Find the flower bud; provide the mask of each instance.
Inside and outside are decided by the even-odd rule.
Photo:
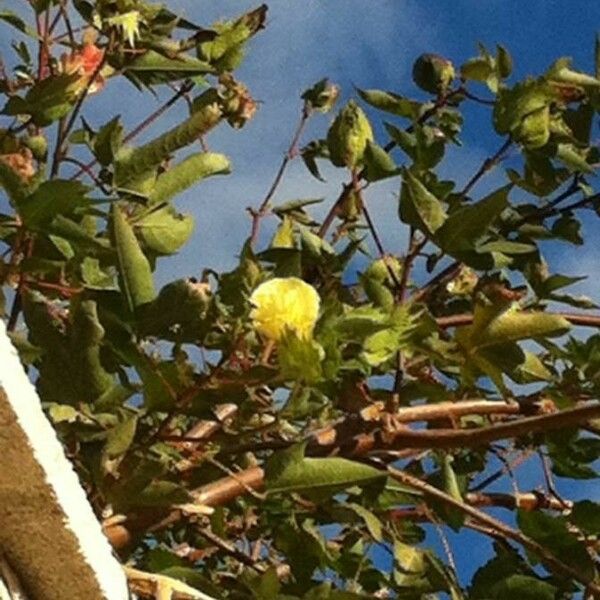
[[[378,259],[371,263],[365,272],[366,276],[375,280],[392,285],[395,283],[392,279],[392,273],[397,280],[401,279],[402,271],[402,262],[394,256],[386,255],[385,257]]]
[[[32,152],[33,156],[36,160],[43,161],[45,160],[47,155],[48,143],[46,138],[42,135],[26,135],[22,140],[23,144]]]
[[[433,94],[440,95],[445,92],[455,77],[455,71],[452,63],[444,57],[434,54],[422,54],[416,61],[413,66],[413,80],[419,88]]]
[[[368,142],[374,139],[372,128],[364,112],[354,101],[350,101],[338,114],[328,132],[327,139],[331,162],[336,166],[353,168],[361,163]]]
[[[219,77],[219,82],[223,87],[219,92],[223,112],[229,124],[234,128],[241,128],[253,117],[257,109],[257,103],[251,96],[247,88],[244,84],[235,81],[231,75],[227,74]]]
[[[329,82],[327,79],[323,79],[307,90],[302,94],[302,98],[310,109],[325,113],[332,109],[339,95],[340,90],[338,86]]]

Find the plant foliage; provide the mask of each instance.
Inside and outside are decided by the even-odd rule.
[[[552,271],[551,253],[573,251],[586,242],[581,223],[597,219],[600,199],[593,176],[600,161],[593,134],[600,108],[600,74],[579,72],[563,57],[539,75],[516,80],[507,48],[486,49],[456,68],[447,58],[427,53],[416,60],[413,79],[421,91],[361,89],[343,106],[334,108],[340,89],[323,79],[301,95],[300,125],[271,192],[253,212],[249,235],[232,272],[203,274],[158,286],[154,279],[155,264],[178,252],[193,234],[194,219],[177,208],[178,195],[207,178],[231,172],[225,148],[205,149],[215,128],[242,128],[258,107],[245,86],[234,77],[251,39],[266,26],[266,6],[205,28],[142,0],[31,1],[39,29],[21,14],[2,9],[0,18],[16,37],[0,86],[4,99],[0,137],[0,183],[4,197],[0,219],[0,312],[116,552],[142,570],[181,580],[217,598],[332,600],[369,598],[544,599],[600,597],[599,557],[600,509],[593,496],[600,445],[600,317],[588,313],[595,301],[567,292],[580,278]],[[475,103],[487,107],[498,150],[477,166],[467,184],[441,178],[437,170],[450,147],[460,156],[460,136]],[[105,120],[94,125],[84,116],[90,96],[107,93],[118,79],[168,100],[138,128],[127,133],[107,102]],[[286,165],[299,154],[311,175],[321,179],[320,163],[339,168],[347,180],[338,198],[272,200]],[[398,234],[408,238],[406,253],[396,257],[383,249],[368,198],[382,180],[398,182]],[[494,540],[490,556],[467,582],[434,539],[449,528],[461,535],[469,529]],[[519,493],[509,484],[514,471],[529,454],[542,457],[535,490]],[[161,113],[187,97],[189,114],[171,129],[161,129]],[[557,495],[554,480],[584,483],[587,498],[574,503]],[[335,111],[317,140],[300,139],[305,122]],[[485,176],[494,168],[506,179],[495,189],[484,189]],[[279,223],[272,241],[260,233],[265,218]],[[319,201],[329,209],[322,221],[310,213]]]

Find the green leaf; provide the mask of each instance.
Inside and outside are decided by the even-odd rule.
[[[539,381],[551,381],[553,377],[552,373],[548,370],[537,355],[528,351],[524,351],[525,360],[518,368],[518,372],[517,379],[513,376],[513,379],[517,380],[519,383],[531,383]]]
[[[192,499],[188,491],[179,484],[169,481],[161,481],[159,480],[151,483],[131,499],[132,504],[137,506],[154,507],[168,507],[179,504],[187,503]]]
[[[365,90],[357,89],[359,96],[367,103],[376,108],[395,115],[411,119],[418,118],[422,104],[416,101],[411,100],[391,92],[373,89],[369,90]]]
[[[410,203],[411,207],[415,212],[419,221],[422,229],[430,234],[435,234],[443,225],[447,217],[445,209],[442,203],[427,189],[423,183],[412,174],[409,170],[405,170],[403,176],[408,194],[401,196],[401,210],[403,201]]]
[[[99,260],[90,256],[86,256],[83,260],[80,267],[81,277],[86,288],[91,289],[117,289],[115,282],[115,272],[113,267],[103,268]]]
[[[563,562],[575,569],[585,581],[591,581],[595,575],[594,564],[584,544],[577,539],[569,530],[566,520],[562,517],[547,514],[541,511],[526,511],[519,509],[517,515],[517,522],[522,532],[550,550]]]
[[[163,173],[156,179],[149,197],[150,205],[168,201],[201,180],[215,175],[228,174],[232,171],[229,160],[225,155],[211,152],[202,152],[193,154]]]
[[[73,322],[70,339],[70,343],[72,355],[72,366],[70,375],[78,382],[82,399],[92,402],[96,400],[111,388],[115,382],[113,377],[105,368],[101,359],[101,346],[105,337],[105,331],[98,318],[96,301],[90,300],[84,300],[73,305],[71,311]]]
[[[326,458],[308,458],[304,456],[305,444],[299,444],[285,450],[277,452],[268,460],[265,469],[265,482],[267,490],[271,493],[346,487],[359,484],[366,484],[385,477],[385,473],[365,464],[338,457]]]
[[[222,119],[222,112],[219,106],[215,104],[211,104],[194,113],[182,123],[142,146],[134,149],[121,149],[116,159],[115,172],[117,186],[122,186],[128,182],[134,180],[156,168],[174,152],[191,144],[201,136],[205,134],[217,124]]]
[[[81,416],[78,410],[72,406],[52,403],[47,406],[46,411],[53,424],[66,423],[64,422],[71,423],[76,422]]]
[[[123,127],[120,122],[120,117],[116,116],[102,127],[95,136],[93,143],[93,148],[94,154],[101,165],[106,166],[111,164],[118,151],[122,144],[123,132]]]
[[[557,158],[561,160],[570,171],[574,172],[593,173],[595,169],[586,161],[585,154],[581,152],[572,144],[558,144],[556,154]]]
[[[285,214],[282,221],[274,235],[270,245],[271,248],[295,248],[294,227],[293,220]]]
[[[141,248],[132,228],[123,212],[115,202],[111,209],[113,242],[117,251],[120,283],[130,309],[132,311],[144,304],[151,302],[156,297],[150,265]]]
[[[571,69],[572,60],[569,58],[563,57],[554,62],[546,74],[546,77],[551,80],[578,86],[596,88],[600,87],[600,80],[595,77]]]
[[[497,59],[496,59],[499,76],[503,79],[508,78],[512,72],[513,68],[513,62],[509,52],[504,46],[498,44],[497,47]]]
[[[200,44],[197,48],[199,57],[208,62],[219,72],[231,71],[238,67],[244,55],[244,46],[248,40],[264,27],[268,8],[266,3],[234,20],[214,24],[213,29],[218,33],[214,39]]]
[[[508,205],[508,195],[513,185],[509,184],[498,189],[476,204],[462,207],[451,213],[443,224],[436,232],[436,240],[442,249],[450,253],[473,249],[477,241],[487,234],[490,227]]]
[[[300,338],[291,332],[284,336],[278,346],[279,366],[283,378],[287,380],[302,381],[308,383],[313,383],[319,381],[322,377],[322,373],[321,362],[324,356],[323,348],[315,341],[311,339]]]
[[[372,182],[398,175],[400,171],[391,157],[385,150],[374,142],[368,140],[363,159],[364,160],[365,176],[366,180]]]
[[[30,115],[33,123],[38,126],[44,127],[65,116],[69,113],[77,97],[78,89],[79,74],[60,74],[40,80],[31,87],[24,98],[16,96],[11,96],[3,109],[3,113],[11,116],[24,115]]]
[[[50,223],[44,225],[45,230],[50,234],[57,235],[69,241],[72,247],[78,249],[81,253],[96,256],[104,256],[113,257],[115,253],[113,249],[110,247],[107,239],[95,237],[84,227],[71,219],[61,215],[57,215]]]
[[[125,73],[129,72],[133,72],[137,79],[148,85],[160,83],[165,83],[195,76],[214,72],[214,68],[208,63],[181,52],[175,56],[169,57],[154,50],[148,50],[124,66]]]
[[[476,249],[478,253],[500,253],[510,255],[517,254],[528,254],[535,251],[537,249],[534,245],[521,242],[516,242],[508,240],[497,240],[477,245]]]
[[[490,600],[514,600],[518,598],[520,600],[555,600],[558,588],[547,582],[530,576],[515,574],[493,583],[488,592]]]
[[[129,415],[122,421],[109,431],[104,449],[105,456],[111,459],[118,457],[126,453],[134,440],[138,421],[137,415]]]
[[[570,521],[579,528],[592,535],[600,535],[600,503],[595,502],[588,500],[584,500],[575,503],[569,517]]]
[[[167,206],[159,210],[155,210],[137,222],[136,226],[146,247],[160,255],[167,255],[176,253],[190,238],[194,227],[194,218],[190,215],[184,215],[180,214],[171,206]]]
[[[461,67],[460,71],[461,73],[461,77],[467,80],[471,80],[485,83],[494,72],[494,64],[484,57],[476,57],[466,61]]]
[[[23,33],[25,33],[31,37],[37,38],[37,32],[33,29],[28,26],[18,15],[11,11],[7,10],[0,10],[0,19]]]
[[[364,341],[361,356],[370,366],[377,366],[391,359],[401,349],[405,348],[410,344],[419,324],[420,313],[413,313],[410,306],[406,304],[402,304],[394,309],[392,315],[385,328],[370,335]]]
[[[545,145],[549,138],[550,116],[549,110],[551,104],[555,99],[556,93],[546,80],[527,79],[511,88],[501,88],[498,93],[497,101],[494,107],[493,117],[496,130],[499,134],[511,134],[514,140],[530,148],[536,148]]]
[[[25,224],[31,227],[38,227],[51,221],[58,215],[70,215],[78,208],[89,206],[90,200],[84,195],[91,189],[77,181],[54,179],[42,183],[34,192],[19,202],[17,209]]]
[[[378,542],[383,542],[383,530],[381,522],[374,513],[363,506],[355,503],[349,503],[342,505],[349,508],[359,516],[364,522],[369,533],[374,540]]]

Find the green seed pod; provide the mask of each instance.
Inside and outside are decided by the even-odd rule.
[[[413,80],[419,88],[430,93],[438,95],[443,94],[447,89],[455,77],[455,72],[453,64],[448,60],[440,55],[432,54],[422,54],[416,61],[413,66]]]
[[[30,149],[35,159],[39,161],[45,161],[47,155],[48,145],[47,139],[42,135],[35,135],[31,136],[26,136],[21,140],[25,146]]]
[[[371,263],[365,272],[365,275],[370,278],[379,281],[384,282],[389,285],[395,284],[390,273],[391,270],[397,280],[401,280],[402,270],[402,262],[394,256],[387,255],[383,258],[377,259]]]
[[[363,158],[367,142],[374,139],[371,126],[364,112],[354,101],[349,101],[347,105],[341,109],[330,128],[327,135],[327,140],[331,161],[335,166],[353,168],[360,164]]]

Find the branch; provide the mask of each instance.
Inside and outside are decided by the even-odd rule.
[[[274,180],[265,197],[257,210],[249,209],[252,215],[252,227],[250,239],[251,246],[256,243],[259,231],[260,222],[267,212],[269,203],[281,182],[286,169],[290,161],[297,155],[298,151],[297,147],[305,127],[310,117],[313,113],[308,104],[306,102],[303,107],[300,119],[289,146],[283,158]]]
[[[322,455],[334,452],[342,456],[359,457],[381,450],[416,448],[452,448],[475,447],[497,440],[572,426],[600,416],[600,403],[595,403],[553,414],[525,418],[512,422],[470,430],[439,429],[414,431],[407,428],[393,432],[357,433],[355,423],[343,422],[340,426],[326,430],[308,440],[307,455]],[[469,414],[513,414],[523,409],[518,403],[492,402],[476,400],[462,402],[401,408],[395,415],[396,422],[415,422],[462,416]],[[262,490],[264,483],[264,470],[257,465],[200,487],[191,493],[195,504],[206,506],[223,506],[243,494]],[[147,515],[136,521],[115,523],[105,522],[104,531],[113,546],[118,549],[129,545],[140,532],[165,528],[177,522],[184,516],[181,510],[176,509],[165,515]],[[263,449],[277,449],[287,447],[295,442],[276,442]],[[343,426],[349,429],[349,434],[344,435]]]
[[[455,261],[436,275],[427,283],[414,293],[411,299],[414,302],[421,302],[426,299],[429,294],[435,290],[438,286],[451,280],[458,274],[461,268],[461,262]]]
[[[325,218],[319,230],[318,235],[322,238],[324,238],[340,207],[342,206],[348,195],[353,189],[353,183],[351,182],[344,185],[340,195],[330,209]],[[423,113],[416,122],[420,125],[423,124],[436,114],[439,109],[447,105],[453,97],[463,95],[465,89],[460,87],[438,98],[432,107]],[[396,147],[395,141],[390,141],[384,147],[385,152],[389,152]],[[406,133],[410,133],[414,131],[414,124],[405,128]],[[358,177],[362,179],[362,172]]]
[[[596,327],[600,328],[600,315],[590,315],[581,313],[559,312],[546,313],[553,314],[561,317],[568,321],[573,325],[587,327]],[[437,325],[441,328],[444,329],[469,325],[473,323],[473,315],[468,313],[440,317],[436,318]]]
[[[510,148],[512,141],[510,136],[493,156],[486,158],[478,170],[459,193],[461,196],[466,196],[469,192],[482,177],[499,163],[508,149]]]
[[[387,470],[391,477],[403,484],[421,492],[425,496],[431,498],[460,511],[467,516],[482,524],[491,528],[501,535],[520,544],[527,550],[537,555],[550,570],[556,573],[576,580],[595,594],[600,595],[600,585],[589,581],[587,577],[571,566],[564,563],[547,549],[536,541],[517,530],[492,517],[472,506],[460,501],[416,477],[405,472],[389,466]]]
[[[555,413],[525,418],[510,422],[480,428],[463,430],[447,429],[417,430],[404,429],[393,432],[386,432],[386,436],[390,441],[386,444],[395,448],[399,447],[424,448],[472,448],[482,446],[501,439],[515,438],[530,434],[576,426],[596,418],[600,418],[600,402],[594,402],[585,405]],[[381,442],[373,438],[372,446],[380,446]]]
[[[192,89],[194,85],[193,82],[186,82],[181,87],[173,96],[136,126],[132,131],[123,138],[123,143],[129,142],[144,130],[180,99]],[[69,179],[73,180],[76,179],[88,170],[92,168],[97,164],[97,160],[95,159],[86,164]]]

